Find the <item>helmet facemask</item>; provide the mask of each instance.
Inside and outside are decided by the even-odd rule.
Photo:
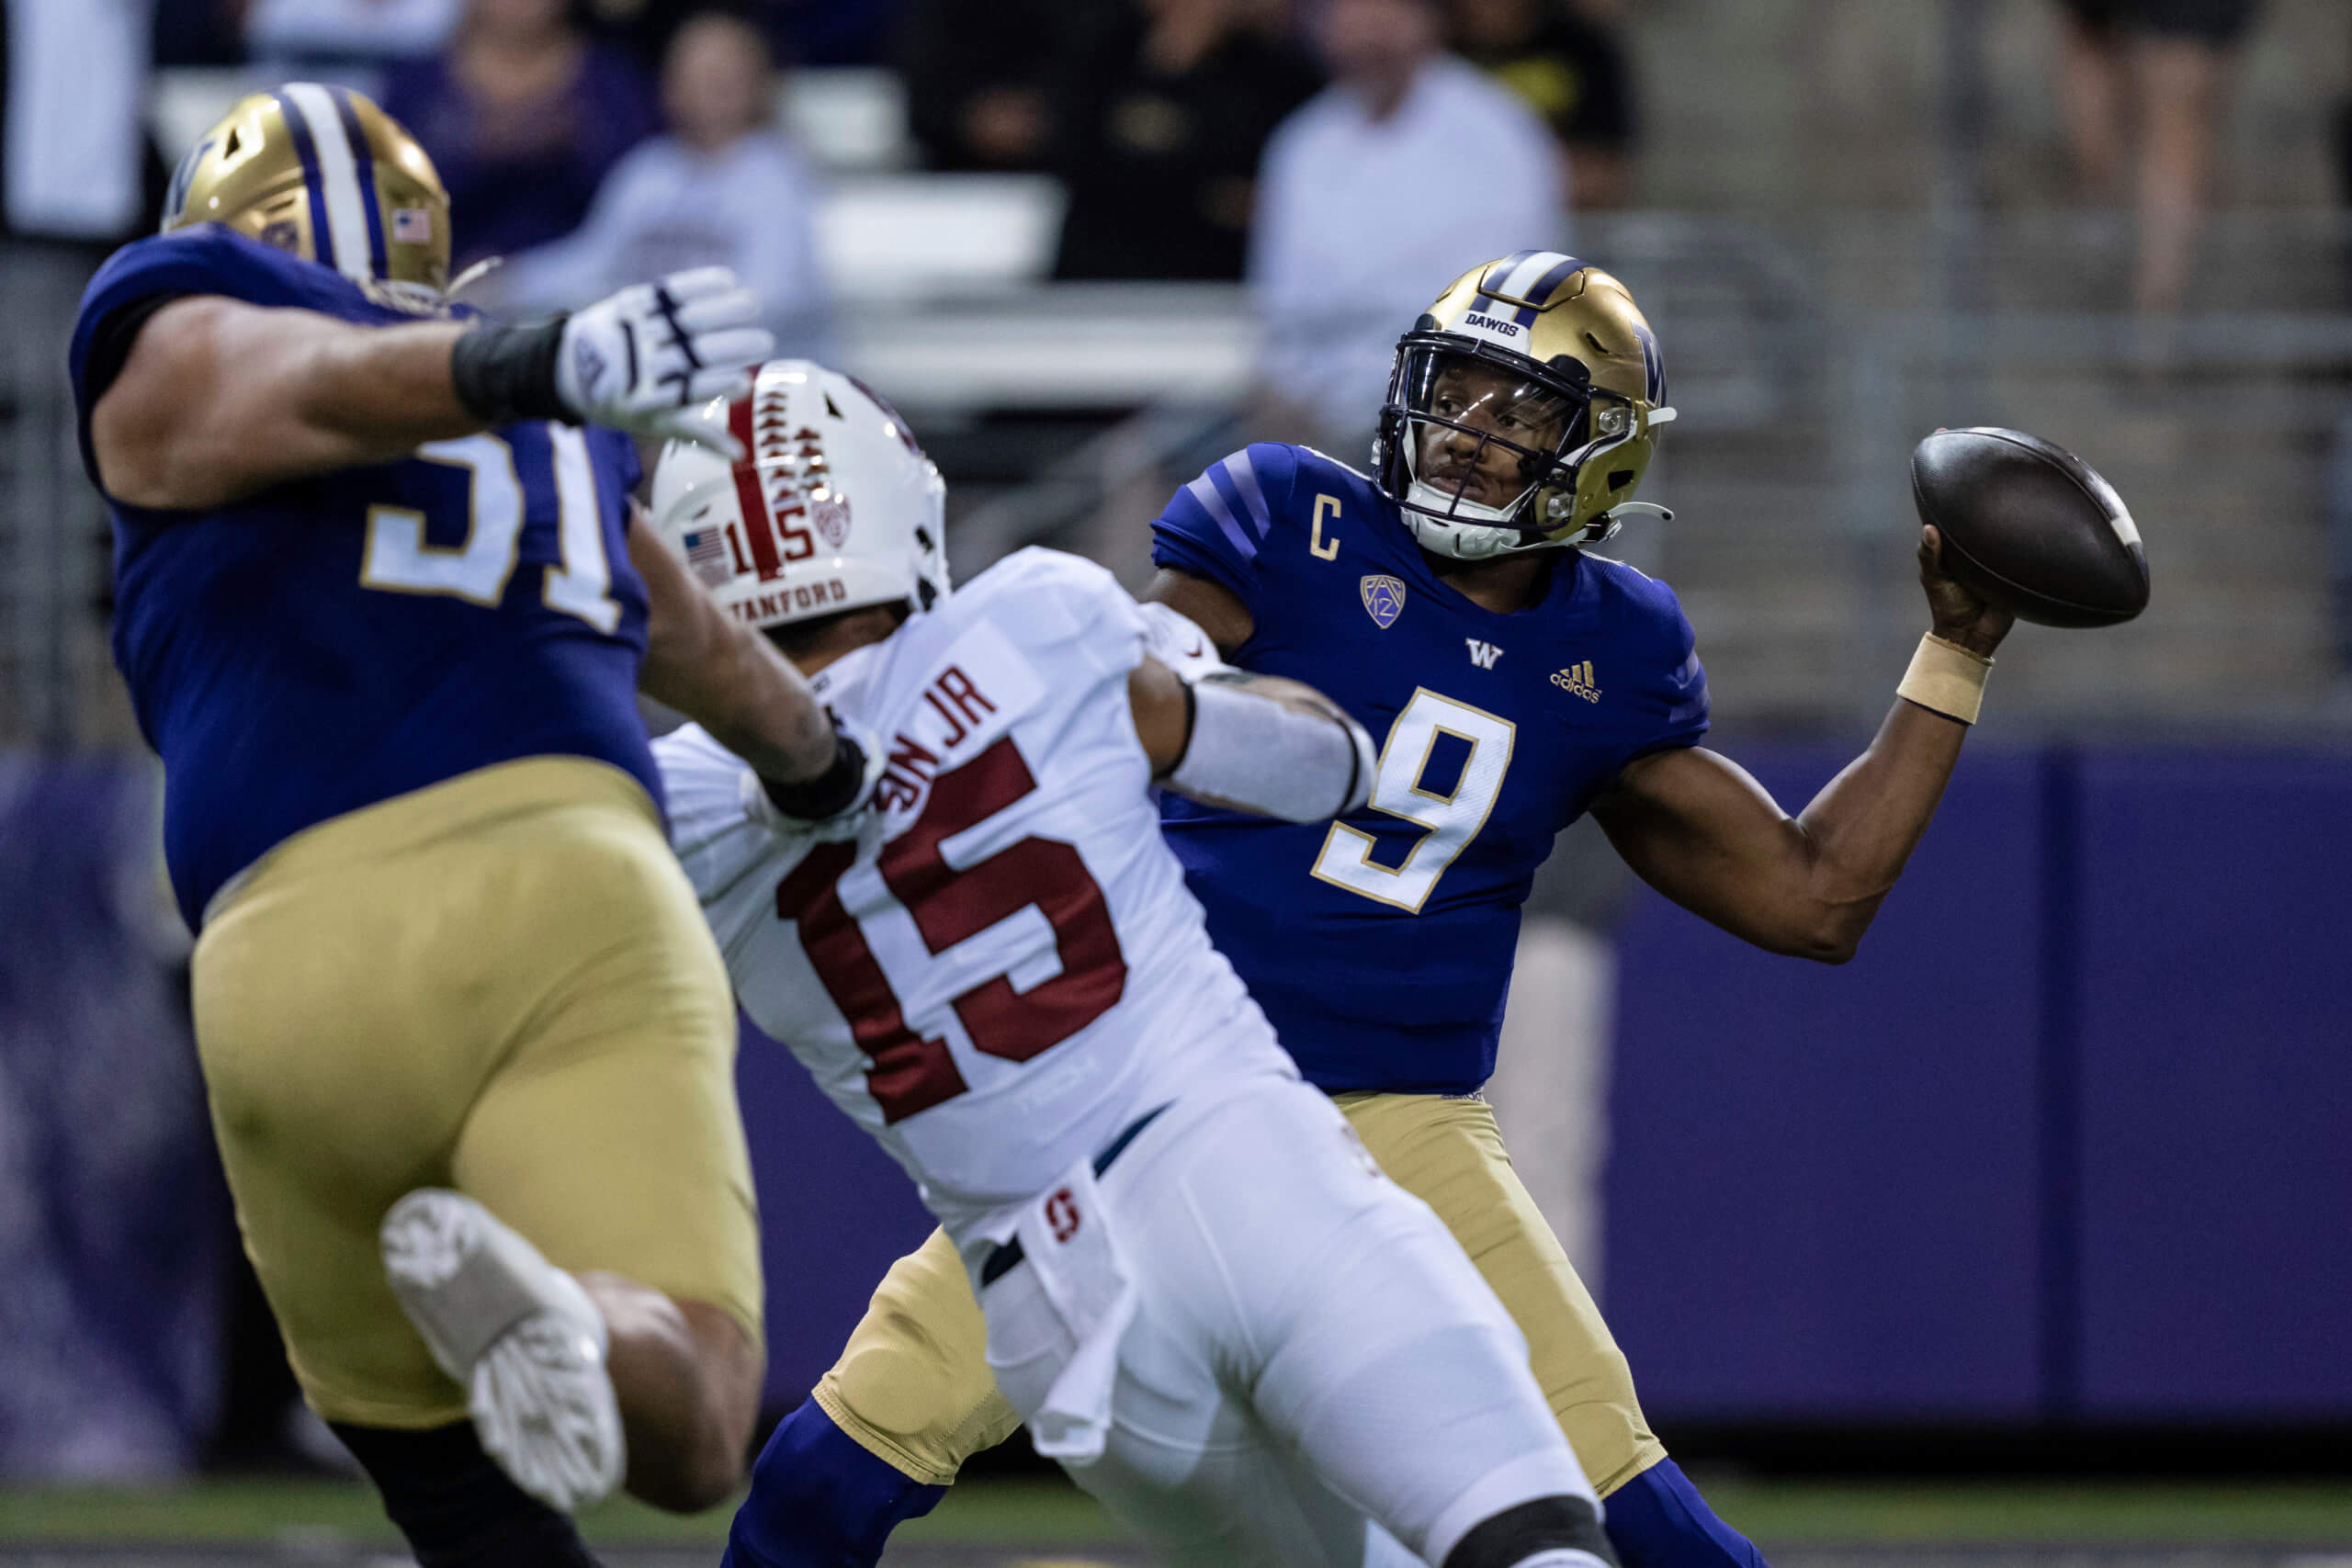
[[[1634,412],[1622,396],[1593,386],[1584,365],[1564,355],[1549,365],[1447,333],[1417,331],[1400,341],[1375,456],[1385,485],[1422,545],[1439,553],[1468,558],[1577,542],[1557,536],[1573,506],[1579,468],[1590,457],[1632,434]]]

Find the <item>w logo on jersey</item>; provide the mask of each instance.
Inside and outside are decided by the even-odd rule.
[[[1482,670],[1492,670],[1504,651],[1498,646],[1474,638],[1465,638],[1469,655],[1474,663]]]
[[[1363,604],[1370,615],[1383,630],[1391,626],[1401,615],[1407,598],[1407,587],[1401,581],[1386,574],[1370,574],[1360,579],[1360,590]]]

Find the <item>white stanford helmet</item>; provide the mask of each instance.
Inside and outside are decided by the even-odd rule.
[[[673,441],[659,459],[650,506],[656,530],[727,613],[758,628],[772,627],[867,605],[903,602],[925,609],[950,590],[944,545],[944,481],[894,409],[854,378],[807,360],[781,360],[759,367],[750,398],[727,407],[728,425],[747,454],[736,463],[700,445]]]

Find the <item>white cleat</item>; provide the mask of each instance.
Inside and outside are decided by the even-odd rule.
[[[380,1240],[387,1277],[396,1298],[442,1368],[467,1391],[469,1412],[484,1450],[525,1492],[561,1512],[574,1512],[608,1495],[622,1482],[627,1456],[616,1400],[605,1360],[609,1338],[604,1320],[576,1280],[548,1263],[533,1246],[479,1203],[454,1191],[423,1188],[400,1198],[381,1223]]]

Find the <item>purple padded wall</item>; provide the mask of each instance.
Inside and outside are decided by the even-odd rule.
[[[2102,755],[2083,762],[2082,1406],[2092,1416],[2346,1418],[2352,1402],[2352,756],[2210,752]]]
[[[1958,773],[1932,828],[1852,964],[1835,968],[1760,953],[1646,893],[1623,931],[1607,1188],[1605,1310],[1650,1410],[1702,1419],[2021,1418],[2034,1413],[2039,1357],[2036,1068],[2039,768],[2030,756],[1973,750]],[[1738,757],[1794,812],[1854,753],[1846,746],[1742,748]]]

